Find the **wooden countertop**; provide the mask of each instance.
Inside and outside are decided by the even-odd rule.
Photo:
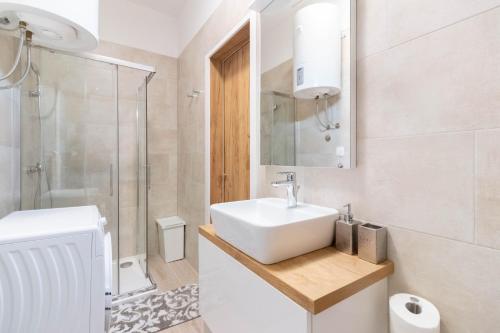
[[[348,255],[338,251],[333,247],[329,247],[270,265],[264,265],[234,247],[217,236],[213,225],[204,225],[199,227],[199,233],[229,255],[238,261],[312,314],[317,314],[349,297],[393,273],[394,269],[393,263],[389,261],[376,265],[362,260],[355,256]]]

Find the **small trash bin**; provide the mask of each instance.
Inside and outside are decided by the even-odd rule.
[[[159,238],[159,242],[160,254],[166,262],[170,262],[182,259],[184,258],[184,233],[186,222],[177,216],[164,218],[157,219]]]

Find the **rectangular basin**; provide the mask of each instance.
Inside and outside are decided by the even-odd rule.
[[[294,257],[329,246],[333,243],[335,221],[338,216],[338,211],[334,209],[300,203],[294,208],[288,208],[286,200],[275,198],[256,199],[215,204],[210,207],[211,216],[215,229],[216,235],[251,257],[264,264],[271,264]]]

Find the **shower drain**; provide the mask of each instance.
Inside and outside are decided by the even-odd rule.
[[[127,262],[124,262],[120,264],[120,268],[128,268],[132,266],[134,264],[130,261],[125,261]]]

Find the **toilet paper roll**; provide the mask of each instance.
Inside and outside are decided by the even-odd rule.
[[[439,312],[435,306],[424,298],[409,294],[402,293],[400,294],[396,294],[390,297],[389,305],[390,309],[390,333],[440,333],[440,316]]]

